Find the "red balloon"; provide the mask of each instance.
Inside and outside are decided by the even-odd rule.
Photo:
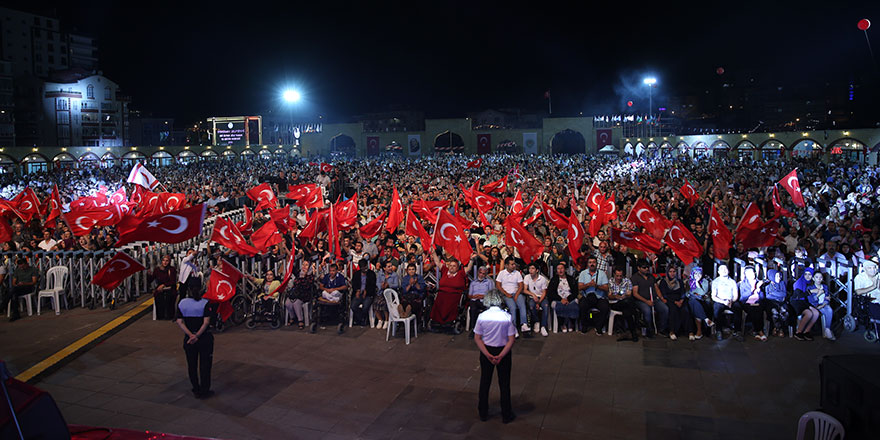
[[[632,107],[633,105],[633,101],[627,101],[627,105],[628,107]]]
[[[724,74],[725,70],[723,67],[719,67],[716,69],[716,73],[719,75],[720,75]]]
[[[866,19],[862,19],[858,22],[857,26],[859,30],[865,31],[869,28],[871,24],[870,20]]]

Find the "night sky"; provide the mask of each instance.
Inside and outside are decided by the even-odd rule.
[[[280,94],[287,84],[298,87],[307,99],[296,109],[300,116],[323,114],[328,121],[345,121],[360,113],[397,109],[424,110],[429,117],[461,117],[468,111],[512,107],[533,111],[545,109],[544,90],[552,91],[554,116],[624,111],[627,99],[642,99],[641,77],[651,73],[659,79],[654,100],[662,103],[664,96],[755,74],[783,85],[817,86],[827,81],[877,81],[878,73],[870,58],[864,34],[855,27],[859,18],[874,18],[875,25],[869,31],[876,51],[880,52],[880,2],[721,2],[707,1],[674,8],[657,1],[643,6],[633,2],[570,2],[554,6],[549,2],[534,2],[530,9],[511,7],[510,3],[438,2],[430,9],[418,2],[355,5],[322,1],[273,4],[178,1],[169,5],[144,1],[141,9],[131,10],[131,2],[68,2],[59,6],[22,1],[9,7],[57,16],[64,26],[98,38],[102,71],[132,97],[132,108],[187,123],[210,116],[252,114],[281,106]],[[717,66],[726,69],[723,77],[716,74]]]

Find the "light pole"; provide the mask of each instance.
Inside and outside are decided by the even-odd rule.
[[[287,103],[289,115],[288,139],[292,146],[294,144],[293,137],[293,105],[301,100],[302,96],[298,90],[289,88],[283,91],[282,98]]]
[[[651,137],[653,136],[653,119],[652,117],[653,113],[652,90],[657,82],[656,78],[652,77],[644,78],[643,83],[649,87],[649,116],[648,114],[649,122],[649,131],[648,136]]]

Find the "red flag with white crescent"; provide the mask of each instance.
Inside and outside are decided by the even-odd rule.
[[[215,242],[228,248],[240,254],[251,256],[257,254],[258,250],[249,244],[234,223],[222,217],[217,217],[214,226],[211,237],[211,241]]]
[[[582,247],[584,238],[584,231],[580,222],[577,218],[574,212],[572,212],[568,221],[567,231],[568,235],[568,249],[573,260],[577,260],[581,256],[580,249]]]
[[[134,230],[120,236],[115,246],[119,247],[134,241],[144,241],[166,243],[177,243],[185,241],[198,235],[202,229],[206,208],[205,204],[200,204],[188,208],[163,214],[156,215],[144,218]]]
[[[803,208],[806,206],[801,190],[798,177],[797,176],[797,169],[794,169],[779,182],[788,192],[791,195],[793,203],[797,206]]]
[[[678,258],[686,265],[690,264],[694,259],[700,257],[703,252],[703,248],[691,232],[679,220],[675,220],[664,238],[663,242],[669,245]]]
[[[506,232],[505,241],[508,244],[516,248],[522,258],[526,263],[530,263],[541,256],[544,247],[542,243],[538,240],[521,225],[516,217],[512,216],[508,216],[504,224]]]
[[[661,244],[658,240],[648,234],[631,231],[625,231],[611,227],[611,231],[610,235],[612,242],[617,243],[629,248],[642,251],[656,254],[660,252]]]
[[[599,187],[597,183],[593,182],[588,192],[586,199],[587,206],[592,210],[596,211],[600,209],[604,201],[604,196]]]
[[[434,244],[439,245],[460,262],[467,265],[473,251],[468,241],[468,237],[458,220],[445,210],[441,210],[438,216],[434,229],[432,240]]]
[[[248,190],[245,194],[251,199],[258,203],[253,210],[257,211],[269,208],[273,208],[277,205],[277,200],[276,196],[268,183],[263,183]]]
[[[91,284],[97,285],[109,291],[113,290],[117,287],[128,277],[145,269],[143,265],[123,251],[120,251],[103,265],[91,280]]]
[[[729,251],[733,237],[733,236],[727,227],[713,204],[710,211],[710,215],[708,232],[712,238],[714,253],[714,258],[721,259],[727,259],[729,256]]]

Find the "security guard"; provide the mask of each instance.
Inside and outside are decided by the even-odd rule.
[[[512,360],[511,348],[515,341],[516,329],[512,321],[511,315],[499,308],[503,303],[501,296],[496,290],[491,290],[483,297],[483,303],[488,309],[480,314],[477,319],[474,330],[475,335],[474,340],[480,351],[481,376],[480,381],[478,410],[481,421],[486,421],[488,417],[488,396],[494,370],[497,366],[502,410],[502,420],[505,424],[514,420],[516,416],[512,410],[510,387]]]
[[[207,299],[202,298],[201,291],[195,290],[189,292],[190,297],[181,300],[178,305],[177,316],[177,324],[185,334],[183,345],[187,361],[188,373],[192,386],[193,395],[197,398],[202,399],[214,395],[211,389],[211,372],[214,341],[213,336],[208,329],[211,315],[216,312],[212,310]]]

